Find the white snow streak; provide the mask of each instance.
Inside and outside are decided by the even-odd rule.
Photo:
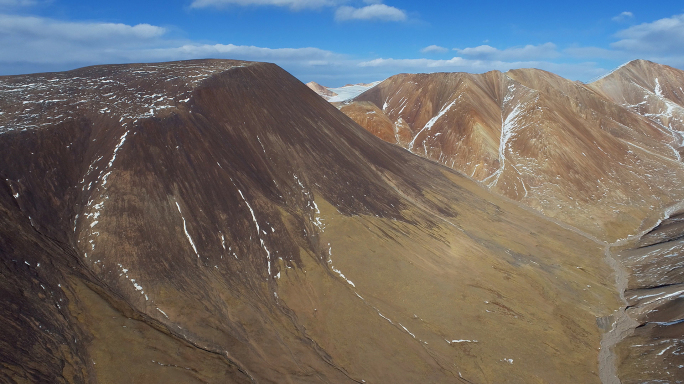
[[[163,314],[168,320],[169,318],[169,317],[164,311],[159,308],[156,308],[159,312]]]
[[[441,110],[438,114],[428,121],[422,129],[414,136],[413,140],[409,143],[408,150],[412,152],[415,142],[418,137],[423,131],[428,130],[455,104],[458,99],[454,100],[448,105]]]
[[[488,185],[490,188],[497,184],[498,180],[504,169],[505,165],[505,152],[509,141],[513,136],[513,132],[517,125],[518,119],[520,118],[521,104],[517,104],[515,108],[508,115],[504,121],[502,115],[502,124],[499,151],[499,159],[500,165],[496,172],[491,175],[482,181],[485,182],[490,178],[495,177],[494,181]]]
[[[398,323],[403,329],[415,339],[416,337],[416,336],[400,323]]]
[[[178,202],[176,202],[177,207],[183,221],[183,225],[185,234],[191,245],[198,258],[200,257],[194,242],[188,232],[186,224],[186,220],[185,220]]]
[[[115,148],[113,154],[113,155],[109,163],[108,164],[108,168],[110,168],[112,166],[118,152],[126,139],[128,132],[127,130],[121,137],[119,142]]]
[[[655,94],[660,97],[664,97],[663,95],[661,86],[659,82],[658,78],[655,78],[655,83],[656,83],[654,91]]]
[[[261,246],[265,251],[267,255],[267,259],[268,275],[271,276],[271,255],[264,241],[261,237],[261,230],[258,221],[252,208],[250,204],[248,203],[240,189],[238,191],[243,200],[249,209],[253,218],[256,227],[257,235],[260,241]]]
[[[328,249],[329,253],[328,258],[328,264],[330,264],[332,270],[345,280],[345,281],[353,287],[355,287],[355,284],[344,275],[341,271],[337,269],[332,265],[332,261],[331,256],[332,256],[330,243],[328,243]]]

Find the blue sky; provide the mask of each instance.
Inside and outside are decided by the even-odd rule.
[[[0,0],[0,75],[63,70],[94,64],[165,61],[198,58],[227,58],[275,62],[305,82],[314,81],[330,86],[378,80],[403,72],[463,71],[476,73],[525,67],[542,68],[573,80],[588,81],[629,60],[643,58],[684,69],[684,4],[680,1],[593,1],[557,2],[524,0],[508,1],[302,0],[211,0],[125,1],[105,2],[53,0]]]

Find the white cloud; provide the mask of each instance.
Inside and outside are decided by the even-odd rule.
[[[557,63],[546,61],[512,61],[490,60],[476,60],[454,57],[448,60],[420,59],[404,59],[382,58],[362,62],[357,65],[365,69],[373,69],[380,73],[382,72],[392,74],[403,72],[427,72],[448,71],[478,73],[494,70],[506,71],[511,69],[526,68],[535,68],[549,71],[570,79],[591,79],[606,72],[605,69],[597,67],[595,63],[590,62],[580,63]]]
[[[199,44],[187,41],[179,41],[166,38],[166,29],[148,24],[129,25],[123,24],[84,22],[66,22],[47,18],[4,15],[0,14],[0,69],[21,67],[18,63],[25,63],[24,67],[41,67],[50,64],[62,70],[67,64],[71,67],[98,64],[159,61],[204,58],[225,58],[286,63],[302,67],[315,66],[343,60],[344,56],[316,48],[272,48],[227,44]]]
[[[294,10],[313,9],[329,6],[335,6],[339,4],[341,0],[194,0],[191,4],[191,8],[206,8],[211,7],[220,8],[232,5],[241,6],[275,6],[286,7]]]
[[[315,9],[326,7],[338,7],[335,12],[335,19],[338,21],[361,20],[398,21],[404,21],[408,19],[405,11],[382,3],[382,0],[361,0],[368,5],[358,8],[346,5],[339,6],[343,4],[349,2],[349,0],[193,0],[191,4],[191,8],[223,8],[229,6],[270,6],[285,7],[292,10]],[[32,0],[0,0],[1,1],[34,1]]]
[[[0,74],[23,73],[30,71],[61,70],[96,64],[161,61],[206,58],[223,58],[274,62],[297,76],[310,78],[327,79],[331,83],[366,82],[385,78],[400,72],[449,71],[483,72],[494,69],[504,70],[523,67],[536,67],[555,71],[553,64],[545,62],[483,59],[456,57],[446,60],[412,59],[382,59],[359,61],[334,52],[313,47],[293,48],[275,48],[230,44],[203,44],[186,40],[176,40],[168,37],[166,28],[147,24],[131,25],[111,23],[83,22],[71,22],[39,17],[0,15]],[[587,65],[581,65],[576,68],[559,67],[562,74],[582,79],[599,75],[590,72]],[[510,56],[511,49],[484,48],[486,54],[490,56]],[[444,51],[435,46],[426,51]],[[471,48],[473,54],[483,48]]]
[[[488,60],[503,60],[507,61],[514,60],[526,60],[549,59],[558,57],[560,54],[557,50],[555,44],[549,42],[539,45],[527,45],[523,47],[512,47],[501,50],[487,45],[483,45],[476,47],[461,49],[456,48],[455,51],[462,55],[477,59]]]
[[[614,35],[621,40],[611,44],[611,47],[625,51],[644,53],[684,54],[684,13],[667,18],[660,19],[653,22],[636,25],[620,31]]]
[[[625,11],[623,12],[622,12],[618,15],[613,17],[612,20],[616,22],[621,22],[634,18],[633,12]]]
[[[376,3],[360,8],[356,8],[349,6],[345,6],[339,7],[335,13],[335,18],[337,21],[360,20],[400,21],[405,21],[407,18],[406,12],[397,8],[383,4]]]
[[[167,31],[163,28],[146,24],[130,25],[115,23],[67,22],[46,18],[27,16],[6,15],[0,14],[0,41],[4,40],[8,42],[34,42],[40,40],[63,41],[100,42],[111,40],[118,40],[125,44],[129,39],[138,40],[146,40],[160,37]]]
[[[448,51],[448,49],[437,45],[430,45],[420,50],[420,52],[425,53],[443,53]]]
[[[311,47],[303,48],[272,48],[227,44],[188,44],[177,47],[162,48],[137,51],[130,56],[138,56],[143,60],[172,60],[202,58],[226,58],[259,61],[280,62],[296,62],[303,65],[320,66],[335,60],[341,60],[343,56],[332,52]]]
[[[388,67],[421,68],[433,68],[462,67],[471,65],[473,61],[454,56],[452,59],[444,60],[424,59],[426,58],[414,59],[404,59],[382,58],[375,59],[368,61],[364,61],[357,64],[361,67]]]

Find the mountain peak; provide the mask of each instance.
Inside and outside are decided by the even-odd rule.
[[[169,109],[180,108],[187,103],[193,90],[206,79],[219,73],[260,63],[242,61],[206,59],[161,63],[102,65],[87,67],[65,72],[0,77],[0,108],[4,113],[0,114],[0,133],[10,131],[32,129],[49,126],[85,114],[91,117],[97,116],[108,119],[115,119],[124,124],[137,122],[141,119],[155,116]]]
[[[608,269],[594,261],[603,256],[603,247],[485,190],[474,181],[374,137],[277,65],[234,62],[189,63],[98,67],[73,72],[1,78],[4,113],[10,115],[11,131],[0,135],[0,299],[0,361],[13,363],[0,374],[31,382],[334,382],[452,382],[459,376],[472,382],[494,381],[599,382],[595,372],[600,334],[594,318],[610,314],[605,306],[618,306]],[[563,350],[563,358],[545,358]],[[477,88],[487,94],[498,89]]]

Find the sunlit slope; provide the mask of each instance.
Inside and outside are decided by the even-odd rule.
[[[650,212],[659,211],[682,198],[683,170],[676,143],[681,141],[675,129],[667,129],[646,114],[640,114],[600,93],[596,86],[573,82],[541,70],[521,69],[503,73],[495,71],[478,75],[462,73],[408,74],[393,76],[340,109],[368,130],[387,141],[398,144],[412,152],[457,170],[481,182],[493,191],[518,201],[545,214],[611,242],[656,224]]]

